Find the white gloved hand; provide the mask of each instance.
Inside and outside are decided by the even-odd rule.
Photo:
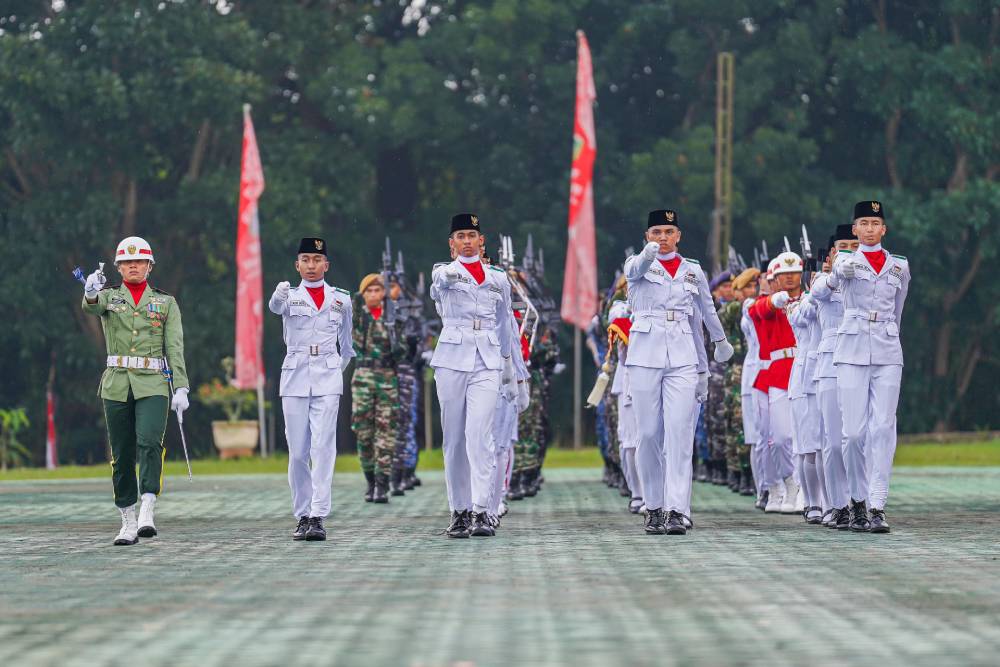
[[[85,289],[85,296],[88,298],[95,298],[100,290],[103,289],[106,282],[106,277],[100,268],[89,275],[86,280]]]
[[[696,388],[696,401],[703,404],[707,399],[708,395],[708,373],[699,373]]]
[[[558,375],[562,373],[565,369],[566,365],[562,363],[556,363],[553,368],[553,374]]]
[[[275,291],[275,295],[279,301],[284,302],[288,300],[290,288],[290,283],[287,281],[282,281],[277,284]]]
[[[780,310],[788,305],[788,300],[792,298],[788,296],[788,292],[776,292],[771,295],[771,305]]]
[[[848,259],[841,264],[840,269],[840,274],[842,278],[847,279],[854,279],[856,276],[856,270],[854,262],[850,259]]]
[[[645,245],[643,249],[642,254],[645,259],[650,260],[655,259],[659,251],[659,244],[655,242],[650,242]]]
[[[734,353],[734,348],[726,338],[715,343],[714,353],[713,357],[716,362],[723,363],[731,359]]]
[[[517,408],[519,414],[523,412],[530,406],[530,394],[528,382],[527,380],[517,383],[518,396],[517,399]]]
[[[421,353],[421,357],[425,363],[429,363],[433,356],[433,350],[427,349],[429,350],[425,350]]]
[[[459,281],[461,276],[460,272],[455,269],[448,269],[443,272],[444,278],[446,283],[450,285],[455,283]]]
[[[503,357],[503,364],[501,376],[501,385],[508,385],[514,382],[515,376],[513,361],[511,356]]]
[[[179,388],[175,390],[171,403],[171,408],[178,413],[178,416],[189,408],[189,400],[188,398],[189,388]]]

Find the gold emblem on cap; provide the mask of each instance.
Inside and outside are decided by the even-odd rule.
[[[323,241],[319,239],[315,239],[314,241],[316,249],[318,250],[322,250],[323,248]]]
[[[127,250],[128,254],[132,255],[136,254],[137,250],[136,246],[134,245],[128,245]]]
[[[871,208],[874,213],[879,213],[880,209],[880,204],[877,202],[873,201],[872,203],[871,201]]]
[[[479,224],[479,220],[477,216],[473,215],[470,216],[472,226],[477,228]]]
[[[673,223],[675,219],[675,212],[669,210],[665,212],[665,217],[668,222]]]
[[[786,257],[783,261],[787,266],[791,266],[796,263],[796,259],[793,257]]]

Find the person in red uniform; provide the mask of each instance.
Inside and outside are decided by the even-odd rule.
[[[796,349],[796,339],[784,311],[786,305],[801,295],[802,259],[796,253],[784,252],[772,261],[770,272],[774,279],[776,291],[768,297],[759,299],[750,308],[751,319],[761,324],[757,330],[761,340],[761,358],[770,360],[765,379],[768,391],[767,429],[771,464],[768,471],[771,476],[768,481],[770,492],[765,512],[794,513],[799,489],[793,475],[792,442],[793,426],[788,395],[788,385]]]

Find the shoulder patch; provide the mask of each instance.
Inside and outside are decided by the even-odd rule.
[[[894,254],[890,255],[895,258],[900,259],[905,261],[909,261],[908,260],[905,256]]]
[[[700,266],[700,262],[697,260],[692,258],[684,257],[684,260],[693,264],[698,265]]]
[[[433,269],[436,269],[440,267],[448,265],[451,262],[438,262],[433,265]]]
[[[151,290],[154,292],[168,296],[173,296],[161,289],[160,288],[151,286]]]
[[[345,295],[350,296],[350,294],[347,290],[341,289],[343,288],[334,287],[334,290]]]
[[[505,270],[501,268],[496,266],[490,265],[489,268],[495,271],[506,274]]]

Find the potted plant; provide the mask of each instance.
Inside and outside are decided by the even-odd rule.
[[[220,407],[227,417],[225,421],[212,421],[213,438],[221,459],[252,456],[258,442],[258,423],[256,419],[248,420],[239,418],[246,412],[256,407],[256,397],[254,391],[237,389],[233,384],[234,362],[232,357],[225,357],[221,364],[226,376],[225,381],[216,378],[200,386],[197,392],[198,398],[203,404]]]

